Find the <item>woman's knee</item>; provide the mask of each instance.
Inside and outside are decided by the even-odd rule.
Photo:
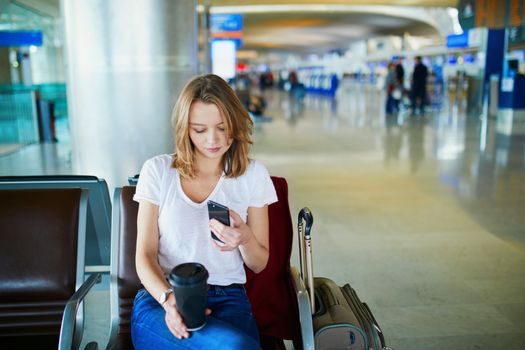
[[[200,339],[209,346],[206,347],[218,350],[256,349],[261,349],[257,338],[242,330],[223,321],[211,318],[209,324],[202,330],[205,332],[198,334]]]
[[[261,349],[259,343],[253,338],[245,334],[241,333],[237,333],[237,334],[230,338],[229,341],[224,342],[220,348],[222,350],[236,350],[243,349],[250,350],[255,349],[253,350]]]
[[[237,331],[227,332],[230,334],[224,334],[220,349],[228,350],[245,349],[260,349],[260,345],[257,339],[242,331],[236,330]]]

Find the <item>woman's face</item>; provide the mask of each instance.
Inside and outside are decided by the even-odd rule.
[[[202,157],[212,159],[220,159],[227,152],[233,140],[226,135],[225,126],[222,115],[215,104],[197,101],[191,104],[189,115],[189,133],[190,139],[194,146],[197,158]]]

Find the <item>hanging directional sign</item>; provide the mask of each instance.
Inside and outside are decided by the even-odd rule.
[[[0,47],[8,47],[31,46],[29,45],[38,46],[43,46],[43,36],[41,31],[0,31]]]
[[[449,48],[465,48],[469,46],[468,44],[469,34],[468,36],[468,31],[466,31],[461,34],[452,34],[447,36],[446,41],[446,47]]]
[[[243,28],[243,16],[240,14],[211,14],[210,25],[210,30],[212,33],[223,32],[242,32]]]
[[[243,16],[240,14],[211,14],[210,19],[210,37],[215,40],[216,39],[221,40],[233,40],[236,44],[237,49],[242,45],[243,25]]]
[[[515,26],[525,25],[525,0],[460,0],[457,5],[458,11],[458,18],[463,30],[470,29],[477,27],[500,28]]]

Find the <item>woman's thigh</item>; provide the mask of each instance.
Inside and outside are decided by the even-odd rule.
[[[227,323],[237,328],[244,333],[250,336],[259,344],[259,336],[256,323],[252,313],[250,304],[245,291],[243,288],[227,288],[215,287],[215,290],[210,290],[208,296],[208,304],[212,311],[211,316]]]
[[[207,319],[207,324],[203,329],[194,332],[190,332],[190,337],[186,339],[178,339],[170,332],[165,323],[165,311],[151,295],[142,289],[136,296],[132,316],[132,337],[134,345],[136,349],[165,349],[169,348],[180,349],[205,349],[209,348],[218,349],[260,349],[259,344],[253,337],[247,334],[237,327],[216,317],[211,315]]]

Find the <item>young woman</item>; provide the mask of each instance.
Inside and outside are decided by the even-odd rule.
[[[268,205],[278,200],[267,169],[260,163],[248,158],[252,125],[251,119],[231,88],[222,78],[214,75],[205,75],[193,79],[183,89],[173,112],[175,151],[174,155],[161,155],[148,160],[141,170],[134,199],[139,202],[136,260],[137,273],[145,289],[140,290],[135,298],[132,316],[132,339],[136,349],[163,349],[170,348],[193,349],[259,349],[259,339],[256,326],[243,285],[246,280],[243,264],[256,273],[265,269],[269,254],[268,225]],[[197,262],[203,264],[209,272],[207,323],[201,330],[189,332],[179,313],[166,276],[174,266],[186,262]],[[208,220],[207,200],[212,200],[230,208],[231,226],[226,226],[215,220]],[[223,243],[218,243],[211,238],[210,228]]]

